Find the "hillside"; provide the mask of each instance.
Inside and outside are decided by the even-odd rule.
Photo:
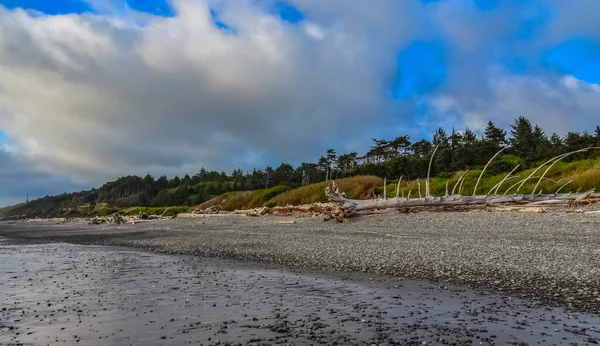
[[[332,182],[323,182],[277,194],[262,204],[248,203],[268,190],[258,191],[234,192],[221,195],[197,206],[199,210],[214,207],[227,211],[239,210],[266,206],[270,207],[308,204],[327,201],[324,190]],[[576,161],[568,163],[560,162],[554,165],[546,174],[537,187],[536,192],[553,193],[562,187],[561,192],[587,191],[593,189],[600,190],[600,159]],[[348,199],[366,199],[384,196],[383,179],[373,176],[358,176],[335,181],[342,191],[346,192]],[[435,177],[431,179],[430,188],[433,196],[443,196],[448,182],[449,193],[456,186],[456,194],[460,187],[463,195],[471,195],[482,169],[455,172],[448,177]],[[400,196],[408,197],[410,192],[411,199],[419,197],[419,183],[422,197],[425,193],[425,179],[416,180],[402,181],[398,191]],[[518,187],[516,183],[529,176],[534,172],[535,168],[529,168],[521,171],[512,176],[499,187],[498,194],[515,193]],[[477,194],[485,194],[502,181],[508,172],[499,174],[484,174],[477,188]],[[521,193],[530,193],[538,182],[540,175],[546,171],[547,166],[534,174],[531,179],[525,182],[519,191]],[[386,186],[385,192],[388,198],[395,198],[398,180],[390,180]],[[458,180],[464,173],[463,183],[457,185]]]
[[[280,206],[309,204],[319,202],[328,202],[324,192],[326,187],[331,182],[322,182],[294,189],[285,189],[280,186],[272,189],[227,193],[216,197],[197,206],[196,209],[218,208],[220,210],[228,211],[248,209],[266,206],[271,207]],[[373,195],[378,188],[383,185],[383,179],[373,176],[356,176],[358,177],[343,178],[335,182],[347,192],[348,197],[358,199],[366,199]]]
[[[88,191],[45,198],[19,205],[0,209],[0,218],[36,217],[103,216],[118,211],[127,215],[135,215],[140,213],[153,214],[162,214],[168,205],[160,207],[124,206],[103,202],[85,203],[86,199],[98,192]],[[196,206],[196,209],[216,208],[220,210],[229,211],[255,208],[263,206],[282,206],[308,204],[327,201],[324,190],[331,182],[327,181],[296,188],[280,185],[267,189],[248,191],[232,191],[214,197]],[[571,162],[558,162],[548,171],[536,190],[551,193],[563,186],[562,192],[596,189],[600,190],[600,159],[590,159]],[[383,179],[375,176],[356,176],[336,180],[342,191],[346,192],[350,199],[367,199],[384,194]],[[437,196],[444,195],[447,182],[450,193],[456,185],[456,193],[461,186],[461,194],[470,195],[481,172],[478,168],[467,172],[459,171],[443,177],[431,177],[431,193]],[[402,181],[399,191],[400,195],[407,197],[410,192],[412,198],[419,197],[419,183],[422,196],[425,190],[424,179]],[[497,174],[493,173],[484,174],[477,191],[478,194],[484,194],[488,192],[506,176],[507,172]],[[531,174],[535,168],[529,168],[514,173],[514,177],[506,181],[499,190],[499,194],[516,192],[515,183]],[[174,215],[192,210],[191,206],[170,206],[164,215]],[[387,197],[395,197],[398,180],[389,180],[386,189]],[[539,180],[535,178],[526,182],[519,192],[530,193]],[[538,177],[547,169],[543,168],[532,177]],[[455,184],[464,173],[462,186]]]
[[[442,128],[436,129],[431,141],[423,139],[413,143],[407,135],[390,140],[373,138],[373,146],[361,157],[355,151],[338,155],[334,149],[329,149],[314,163],[304,162],[295,167],[285,162],[274,168],[254,169],[249,173],[237,168],[230,174],[202,169],[192,176],[186,174],[182,177],[125,176],[90,190],[40,198],[21,205],[0,209],[0,217],[23,217],[86,216],[106,215],[119,210],[142,212],[168,206],[181,206],[180,211],[198,206],[202,208],[217,207],[228,210],[280,205],[296,205],[325,201],[324,189],[330,180],[339,181],[342,189],[352,198],[371,198],[373,193],[382,195],[383,178],[388,177],[387,193],[390,197],[396,193],[393,179],[404,177],[402,188],[406,195],[419,196],[417,179],[426,177],[431,159],[431,192],[443,196],[446,182],[452,187],[465,170],[469,170],[462,184],[462,192],[470,195],[481,169],[498,150],[505,149],[490,165],[477,193],[487,192],[509,172],[513,170],[516,175],[525,176],[535,167],[552,157],[583,148],[600,147],[600,126],[596,127],[594,134],[570,132],[563,137],[556,134],[547,136],[541,128],[520,116],[510,127],[510,133],[489,122],[480,138],[472,130],[445,132]],[[598,163],[600,150],[596,149],[570,155],[554,166],[539,187],[546,192],[553,192],[563,184],[569,182],[563,191],[600,187]],[[532,189],[535,183],[531,180],[523,187]],[[511,179],[500,190],[510,188]]]

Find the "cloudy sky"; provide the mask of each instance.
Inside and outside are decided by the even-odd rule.
[[[436,127],[481,130],[488,119],[506,128],[520,114],[543,126],[548,133],[589,130],[600,124],[600,0],[106,0],[0,0],[0,206],[22,201],[26,192],[35,197],[89,188],[125,174],[193,174],[201,167],[229,171],[237,167],[248,169],[286,161],[293,164],[317,159],[327,148],[362,153],[374,137],[389,138],[408,133],[413,140],[428,138]]]

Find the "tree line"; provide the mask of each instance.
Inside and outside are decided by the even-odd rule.
[[[393,139],[373,138],[372,146],[361,156],[356,152],[339,154],[333,149],[329,149],[315,162],[304,162],[296,167],[284,162],[277,167],[268,167],[247,172],[237,169],[230,173],[201,169],[194,175],[176,176],[170,179],[163,175],[157,178],[149,175],[142,177],[133,175],[121,177],[83,195],[77,193],[73,202],[97,203],[102,202],[125,206],[136,206],[197,205],[219,194],[233,191],[266,189],[279,185],[284,185],[294,188],[314,183],[356,175],[375,175],[380,177],[413,179],[425,177],[434,148],[438,146],[432,166],[432,176],[448,176],[458,170],[481,168],[501,148],[507,147],[501,158],[488,168],[491,173],[508,172],[518,164],[522,170],[541,161],[557,155],[587,147],[600,146],[600,126],[596,127],[593,133],[568,132],[565,136],[547,135],[541,127],[533,124],[526,118],[521,116],[512,123],[508,132],[489,121],[481,137],[468,128],[463,131],[437,129],[430,140],[423,139],[413,142],[407,134]],[[567,160],[581,160],[598,154],[597,150],[570,156]]]

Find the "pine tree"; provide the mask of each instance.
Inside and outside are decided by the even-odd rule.
[[[516,155],[523,158],[530,160],[533,155],[534,145],[534,132],[533,127],[530,121],[521,115],[511,126],[511,133],[510,143],[512,146],[512,152]]]
[[[436,131],[433,137],[432,143],[434,146],[438,145],[443,146],[447,146],[449,143],[449,139],[445,131],[440,127]]]
[[[498,127],[491,121],[489,121],[486,128],[484,130],[484,141],[497,145],[499,147],[506,144],[506,131]]]
[[[466,128],[464,133],[462,137],[463,143],[463,144],[468,146],[469,145],[476,142],[477,141],[477,137],[475,133],[471,130],[468,128]]]
[[[561,154],[565,152],[564,145],[562,138],[557,134],[555,133],[554,132],[550,138],[550,144],[552,151],[552,156],[556,156]]]

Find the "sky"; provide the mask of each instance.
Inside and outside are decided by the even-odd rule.
[[[128,174],[176,175],[193,174],[202,167],[230,172],[237,167],[247,170],[285,163],[313,162],[329,148],[364,153],[374,137],[391,139],[408,133],[414,141],[430,137],[437,127],[482,131],[489,119],[505,129],[521,114],[543,127],[547,133],[592,130],[600,123],[600,0],[591,0],[223,0],[0,0],[0,206],[21,202],[27,193],[33,198],[90,188]]]

